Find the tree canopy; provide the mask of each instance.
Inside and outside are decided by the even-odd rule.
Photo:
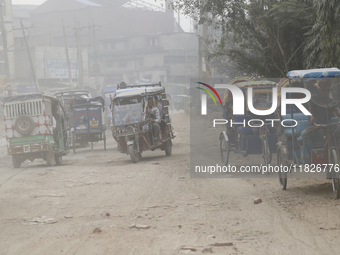
[[[209,38],[206,42],[209,46],[209,55],[211,62],[219,71],[228,75],[252,75],[270,77],[283,77],[289,70],[322,67],[339,66],[340,42],[340,1],[334,0],[205,0],[174,0],[172,4],[173,8],[194,18],[198,24],[206,23],[214,34],[213,39]]]

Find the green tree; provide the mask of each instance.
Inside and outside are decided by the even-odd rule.
[[[314,23],[309,32],[307,33],[308,37],[308,42],[305,48],[305,64],[307,68],[326,67],[340,67],[340,0],[314,0],[313,6],[317,15]]]
[[[214,0],[210,1],[182,0],[176,0],[173,6],[187,14],[196,17],[198,24],[206,22],[214,29],[218,29],[221,35],[219,41],[211,41],[207,43],[212,44],[210,55],[210,59],[226,67],[233,67],[232,73],[270,77],[279,77],[283,76],[290,70],[303,68],[303,49],[307,41],[307,29],[311,24],[313,15],[311,14],[312,0],[233,0]],[[202,15],[207,12],[209,15]]]

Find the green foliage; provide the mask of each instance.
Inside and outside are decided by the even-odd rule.
[[[305,56],[306,54],[305,63],[306,67],[310,68],[321,67],[339,67],[340,65],[340,1],[336,0],[314,0],[314,9],[317,14],[313,25],[310,30],[307,34],[308,38],[308,42],[305,48]]]
[[[303,69],[304,54],[303,50],[306,44],[308,28],[312,26],[315,16],[312,5],[312,0],[214,0],[210,1],[182,0],[175,0],[172,6],[195,18],[199,24],[205,22],[219,31],[221,37],[216,45],[210,41],[210,59],[213,64],[217,64],[222,66],[219,70],[226,68],[223,73],[231,75],[235,73],[242,75],[250,75],[270,77],[280,77],[285,75],[289,70],[298,69]]]

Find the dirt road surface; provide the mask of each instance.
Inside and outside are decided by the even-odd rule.
[[[14,169],[11,164],[11,158],[3,155],[5,143],[1,142],[0,173],[0,203],[1,207],[0,222],[0,254],[77,254],[81,255],[88,254],[137,254],[199,254],[203,252],[217,254],[339,254],[340,246],[340,201],[333,200],[330,180],[289,180],[287,191],[281,191],[277,179],[191,179],[189,171],[189,128],[188,117],[183,113],[177,113],[172,116],[177,137],[173,141],[173,154],[168,158],[163,151],[146,152],[139,163],[133,164],[128,156],[117,151],[117,146],[111,136],[108,141],[108,149],[104,152],[102,143],[97,143],[92,151],[89,147],[80,149],[75,154],[71,153],[64,158],[64,166],[47,167],[44,161],[25,162],[20,169]],[[262,198],[262,203],[254,204],[255,198]],[[249,157],[244,159],[250,162],[258,159]]]

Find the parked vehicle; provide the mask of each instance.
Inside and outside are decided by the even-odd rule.
[[[311,162],[305,162],[303,155],[303,143],[301,133],[309,127],[308,116],[298,111],[298,109],[292,106],[287,108],[288,115],[280,116],[281,120],[292,119],[297,121],[297,126],[292,128],[288,127],[282,129],[278,144],[277,161],[279,166],[285,166],[290,165],[290,171],[279,171],[279,180],[282,190],[286,190],[288,173],[297,168],[299,172],[305,172],[305,169],[311,168],[310,172],[325,174],[325,177],[332,179],[332,186],[335,199],[339,199],[340,193],[339,148],[336,133],[339,126],[339,118],[328,114],[328,110],[339,105],[340,99],[334,94],[339,88],[339,82],[333,84],[331,90],[334,93],[330,96],[327,101],[319,100],[323,98],[317,87],[316,83],[326,79],[333,81],[340,76],[340,70],[336,68],[321,68],[323,69],[300,70],[290,71],[287,75],[289,81],[283,85],[292,87],[297,86],[306,88],[312,93],[311,102],[320,107],[325,109],[327,121],[322,124],[315,123],[312,127],[313,131],[322,131],[322,135],[314,138],[315,141],[322,139],[317,147],[311,150]],[[294,98],[294,93],[291,97]]]
[[[39,93],[34,93],[4,98],[3,102],[5,129],[6,138],[8,142],[7,149],[8,155],[12,155],[12,163],[15,168],[19,168],[26,159],[33,161],[37,158],[41,158],[47,161],[47,165],[51,166],[55,164],[62,165],[62,156],[66,155],[69,151],[69,143],[67,133],[69,131],[68,118],[64,108],[58,99]]]
[[[248,112],[247,100],[245,100],[245,109],[247,109],[247,115],[240,115],[232,116],[232,100],[231,95],[227,89],[224,99],[224,119],[232,119],[235,124],[231,126],[229,122],[226,126],[226,130],[221,133],[219,138],[220,142],[220,151],[223,164],[227,166],[229,163],[229,155],[232,150],[235,154],[240,154],[245,156],[251,154],[261,154],[265,164],[270,164],[272,157],[272,153],[276,152],[276,145],[278,136],[275,127],[271,127],[271,123],[265,124],[261,127],[250,127],[248,124],[251,119],[261,119],[264,117],[263,121],[270,116],[253,116]],[[242,89],[242,91],[246,96],[245,89],[251,87],[253,88],[253,104],[256,109],[262,110],[266,110],[270,108],[272,104],[272,88],[277,86],[275,82],[261,80],[263,81],[244,81],[232,84]],[[241,124],[236,124],[237,123],[245,123],[245,127]]]
[[[75,144],[80,143],[85,144],[91,142],[91,149],[93,149],[93,142],[104,141],[104,150],[106,150],[106,137],[105,133],[106,127],[101,113],[105,111],[105,103],[103,97],[97,97],[95,98],[84,98],[74,99],[72,104],[74,129],[73,136],[73,152],[75,153],[76,148]]]
[[[58,99],[59,99],[66,110],[67,114],[69,117],[70,129],[69,138],[71,143],[70,146],[74,147],[73,141],[74,141],[73,137],[74,127],[74,122],[72,104],[73,100],[81,98],[90,98],[92,97],[89,91],[87,90],[64,90],[62,91],[57,92],[53,95]],[[85,141],[80,140],[78,142],[76,139],[76,143],[81,145],[79,146],[84,147],[88,144],[83,142]]]
[[[165,88],[160,84],[134,85],[129,85],[122,90],[119,85],[111,104],[113,127],[112,133],[119,146],[120,151],[129,155],[134,163],[136,163],[140,160],[142,152],[148,150],[152,150],[153,151],[158,148],[165,151],[166,155],[170,156],[172,152],[172,143],[171,139],[175,138],[169,114],[169,102],[166,97]],[[149,110],[150,106],[148,102],[152,100],[153,105],[155,102],[156,98],[161,105],[163,113],[163,117],[159,125],[160,127],[159,134],[155,133],[155,125]],[[159,140],[154,140],[159,135]]]
[[[189,108],[190,104],[190,97],[187,95],[175,95],[173,101],[174,106],[177,111],[180,110],[184,110]]]

